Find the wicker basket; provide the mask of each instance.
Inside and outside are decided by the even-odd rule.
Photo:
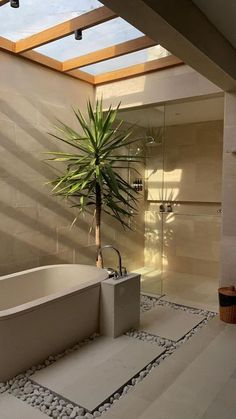
[[[227,323],[236,324],[236,290],[234,286],[229,286],[231,287],[223,287],[218,289],[219,295],[220,315],[220,319],[225,322]]]

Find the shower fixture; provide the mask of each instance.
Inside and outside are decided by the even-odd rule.
[[[97,256],[101,255],[102,264],[102,268],[107,270],[109,274],[109,277],[111,277],[114,279],[119,279],[127,275],[127,271],[126,267],[122,266],[122,260],[121,255],[118,249],[111,245],[103,245],[98,251]],[[111,249],[117,253],[118,259],[118,271],[112,268],[104,268],[103,263],[103,253],[104,249]]]
[[[140,144],[142,145],[137,145],[137,146],[134,150],[133,148],[133,153],[137,156],[145,152],[145,147],[150,145],[155,144],[155,139],[153,137],[149,136],[143,136],[145,137],[140,137],[136,138],[137,141],[140,140],[140,142],[144,142],[145,140],[145,143]]]
[[[20,5],[19,0],[10,0],[10,6],[13,8],[19,8]]]
[[[134,189],[138,192],[139,192],[143,190],[143,182],[141,178],[136,178],[133,183],[132,185]]]
[[[165,213],[165,208],[164,204],[160,204],[159,208],[159,212],[163,213],[164,211]]]
[[[155,143],[155,139],[151,136],[147,136],[145,139],[146,141],[146,145],[154,144]]]
[[[148,127],[146,133],[145,140],[146,138],[146,144],[147,146],[156,145],[161,145],[163,142],[163,127]]]
[[[159,205],[159,212],[162,213],[167,212],[171,213],[173,212],[173,208],[171,203],[166,203],[168,204],[163,203]]]
[[[75,30],[74,34],[75,36],[75,40],[82,40],[82,30],[80,29],[76,29],[78,30]]]
[[[134,154],[138,156],[139,155],[143,153],[146,155],[145,151],[146,147],[153,146],[162,145],[163,143],[163,127],[149,127],[146,131],[144,135],[136,138],[136,141],[140,141],[140,144],[139,144],[132,150]]]

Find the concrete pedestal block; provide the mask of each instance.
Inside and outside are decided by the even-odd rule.
[[[101,301],[100,324],[100,330],[101,334],[115,338],[132,328],[138,328],[140,323],[140,274],[132,273],[120,279],[109,278],[101,283]]]

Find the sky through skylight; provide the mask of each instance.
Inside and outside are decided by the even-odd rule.
[[[25,38],[43,30],[78,16],[96,8],[103,6],[99,1],[95,0],[20,0],[20,7],[16,9],[10,7],[9,2],[0,8],[0,35],[13,41],[16,41],[20,39]]]
[[[104,7],[102,3],[96,0],[20,0],[20,7],[17,9],[11,8],[9,2],[0,8],[0,36],[16,42],[49,28],[53,28],[56,25],[69,20],[100,7]],[[39,53],[62,62],[88,54],[105,48],[114,46],[143,36],[144,34],[120,17],[117,17],[84,30],[82,40],[76,41],[73,34],[43,45],[34,49]],[[154,60],[169,55],[169,52],[159,45],[130,53],[94,64],[83,67],[80,69],[94,76],[113,71]]]
[[[36,49],[37,51],[50,57],[61,61],[87,54],[94,51],[140,37],[143,34],[131,25],[121,18],[117,18],[90,28],[83,31],[83,37],[81,41],[76,41],[73,35],[61,39],[43,46]]]
[[[137,64],[143,63],[164,57],[169,55],[170,53],[165,49],[159,45],[153,47],[147,48],[143,50],[135,52],[119,57],[95,64],[83,67],[80,69],[92,75],[97,75],[103,73],[117,70]]]

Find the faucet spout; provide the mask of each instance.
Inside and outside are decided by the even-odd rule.
[[[109,248],[113,250],[117,253],[118,257],[118,271],[119,277],[122,277],[123,273],[122,272],[122,262],[121,255],[118,249],[114,247],[111,245],[104,245],[106,246],[102,246],[99,250],[98,248],[98,255],[101,256],[102,264],[102,268],[104,268],[103,262],[103,258],[102,251],[105,249],[109,249]]]

